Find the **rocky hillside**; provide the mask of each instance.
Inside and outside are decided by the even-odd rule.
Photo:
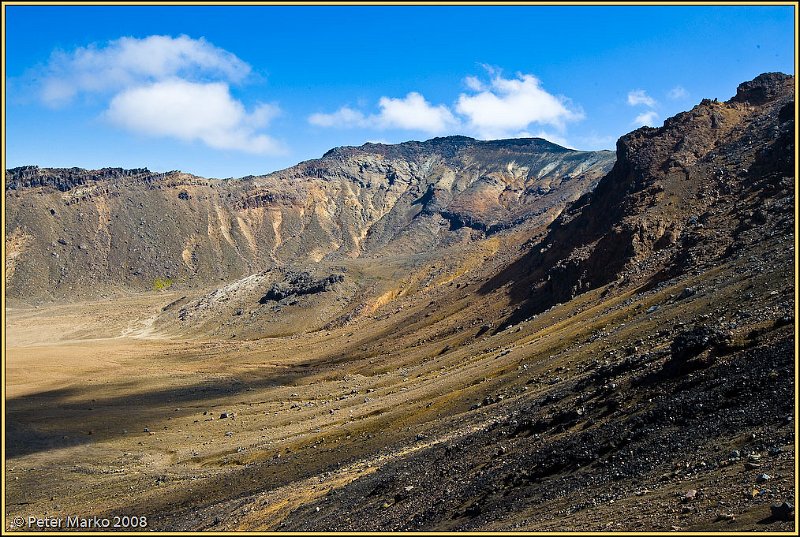
[[[672,117],[660,128],[643,127],[619,139],[617,146],[617,160],[611,172],[601,180],[596,189],[573,204],[554,222],[546,239],[487,285],[484,291],[514,281],[512,293],[522,305],[510,323],[566,301],[583,292],[611,282],[627,283],[636,280],[652,286],[670,277],[742,255],[748,244],[766,238],[757,229],[771,228],[770,237],[780,234],[790,244],[793,223],[794,183],[794,77],[770,72],[740,85],[735,96],[727,102],[704,100],[691,110]]]
[[[614,163],[613,152],[575,152],[536,138],[482,142],[461,136],[393,145],[372,144],[334,149],[322,157],[266,176],[224,180],[205,179],[176,171],[156,174],[144,169],[47,169],[30,166],[9,170],[6,175],[7,296],[14,298],[74,298],[101,294],[111,288],[143,290],[168,286],[197,287],[238,278],[287,263],[422,252],[492,234],[508,228],[547,224],[569,203],[589,191]]]
[[[462,331],[467,347],[462,360],[484,360],[474,382],[485,385],[470,398],[460,391],[460,409],[446,426],[425,424],[410,445],[427,443],[339,489],[293,510],[277,527],[288,531],[333,530],[611,531],[684,531],[791,530],[794,526],[794,318],[794,77],[771,73],[740,85],[735,96],[727,102],[705,101],[656,128],[642,128],[620,139],[615,167],[597,187],[558,217],[542,240],[528,243],[529,251],[481,287],[469,300],[483,306],[462,312],[458,326],[475,326],[485,317],[503,322]],[[443,329],[438,344],[449,343],[440,354],[460,353]],[[444,396],[430,400],[425,408],[448,404]],[[250,504],[232,513],[246,522]],[[450,436],[454,430],[466,431],[460,439]],[[493,304],[508,305],[494,314]]]

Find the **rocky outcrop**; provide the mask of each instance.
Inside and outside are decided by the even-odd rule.
[[[733,103],[743,103],[758,106],[763,105],[772,101],[779,101],[789,92],[793,92],[794,80],[792,76],[788,76],[782,73],[773,72],[761,74],[751,81],[744,82],[738,86],[736,95],[729,101]]]
[[[328,291],[335,284],[343,281],[345,277],[341,274],[333,274],[321,279],[315,279],[307,272],[300,272],[298,273],[290,272],[284,281],[274,283],[263,297],[259,301],[262,305],[272,301],[279,301],[292,296],[300,296]]]
[[[52,187],[62,192],[66,192],[74,188],[91,182],[106,181],[134,178],[154,180],[160,179],[177,172],[157,173],[152,173],[146,168],[133,169],[111,168],[105,168],[98,170],[87,170],[79,168],[60,169],[42,168],[35,166],[25,166],[8,170],[6,174],[6,188],[12,190],[35,187]]]

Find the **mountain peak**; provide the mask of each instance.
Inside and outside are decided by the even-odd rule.
[[[359,146],[341,146],[333,148],[325,153],[322,157],[324,159],[364,153],[406,157],[413,154],[430,153],[437,153],[447,157],[452,157],[459,151],[467,148],[476,147],[497,150],[497,149],[522,150],[526,152],[535,151],[550,153],[563,153],[575,151],[544,139],[535,137],[523,138],[514,138],[491,140],[478,140],[464,135],[451,135],[453,136],[436,137],[423,141],[411,140],[394,144],[389,144],[374,142],[368,142]]]

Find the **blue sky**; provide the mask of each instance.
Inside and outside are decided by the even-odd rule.
[[[332,147],[375,141],[391,143],[457,134],[484,139],[538,135],[576,149],[613,149],[618,137],[644,124],[660,126],[666,118],[707,98],[729,99],[740,83],[768,70],[794,74],[794,6],[122,6],[6,6],[6,166],[148,167],[158,171],[178,169],[208,177],[235,177],[268,172],[319,156]]]

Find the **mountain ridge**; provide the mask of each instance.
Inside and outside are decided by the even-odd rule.
[[[235,278],[298,260],[381,255],[385,251],[419,253],[516,227],[547,223],[569,202],[586,192],[610,167],[614,156],[609,152],[575,152],[539,139],[486,142],[457,137],[385,146],[368,143],[360,148],[334,148],[324,156],[270,174],[233,179],[208,179],[177,171],[156,173],[146,170],[18,167],[6,172],[7,237],[11,237],[12,265],[9,296],[83,296],[118,285],[140,290],[149,288],[155,281],[170,279],[180,286],[192,287]]]
[[[126,168],[110,166],[94,169],[75,167],[50,167],[31,164],[6,169],[6,187],[13,190],[40,186],[71,187],[86,183],[77,181],[74,186],[69,182],[68,178],[81,178],[85,181],[146,177],[155,179],[172,175],[183,175],[205,180],[246,180],[274,175],[302,164],[331,158],[352,152],[377,153],[395,148],[400,152],[404,148],[439,148],[448,146],[460,149],[477,145],[483,145],[491,147],[535,147],[555,152],[602,153],[610,150],[596,150],[589,151],[566,148],[542,138],[535,137],[488,140],[481,140],[461,135],[453,135],[432,138],[422,141],[412,140],[390,144],[375,142],[367,142],[359,146],[336,146],[325,152],[321,157],[302,161],[290,167],[262,174],[249,174],[244,176],[223,178],[205,177],[176,169],[163,172],[150,171],[148,167],[136,168]],[[67,178],[65,182],[58,180]]]

